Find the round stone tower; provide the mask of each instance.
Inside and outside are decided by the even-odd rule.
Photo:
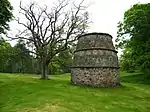
[[[117,52],[114,47],[112,40],[112,36],[108,34],[104,33],[89,33],[87,34],[86,34],[79,36],[76,50],[74,53],[73,66],[72,64],[71,75],[71,81],[73,84],[80,85],[88,85],[96,87],[114,87],[119,85],[120,83],[119,76],[120,74],[119,69],[119,65],[118,61]]]

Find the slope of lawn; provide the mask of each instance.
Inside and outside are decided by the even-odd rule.
[[[139,74],[135,74],[123,73],[121,78],[123,87],[119,88],[100,88],[84,87],[74,86],[69,83],[70,78],[69,75],[59,75],[51,76],[51,80],[44,81],[35,76],[23,75],[10,74],[0,73],[0,112],[150,112],[150,84],[148,80],[148,76],[146,76]]]

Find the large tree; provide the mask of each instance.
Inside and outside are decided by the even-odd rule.
[[[133,5],[130,9],[125,12],[123,21],[121,22],[119,22],[118,29],[118,37],[116,40],[118,49],[119,48],[123,48],[124,50],[125,48],[124,53],[121,58],[124,65],[131,65],[128,67],[132,66],[134,68],[138,67],[139,68],[143,70],[147,70],[150,69],[150,30],[150,3],[146,3],[148,4],[137,4]]]
[[[9,29],[8,21],[9,22],[10,22],[13,16],[12,13],[12,9],[13,9],[9,1],[7,0],[0,0],[0,34],[3,34],[1,33],[5,34],[7,32],[5,31]]]
[[[88,14],[85,10],[85,6],[82,6],[83,1],[81,2],[77,5],[74,3],[72,3],[67,0],[58,0],[57,2],[53,4],[53,8],[52,6],[50,10],[45,4],[45,7],[40,7],[36,2],[32,3],[28,6],[24,7],[20,1],[20,14],[22,14],[22,18],[24,17],[23,21],[22,22],[20,18],[17,18],[17,22],[22,25],[24,26],[25,30],[21,31],[20,32],[14,39],[24,39],[34,45],[35,49],[36,50],[32,51],[37,57],[40,61],[41,69],[41,78],[44,79],[48,79],[47,72],[49,63],[50,63],[54,56],[56,56],[58,53],[63,51],[67,49],[69,45],[77,39],[77,35],[84,33],[88,23]]]

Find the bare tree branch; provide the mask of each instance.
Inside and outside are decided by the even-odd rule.
[[[67,46],[77,40],[76,36],[85,32],[85,28],[81,27],[88,23],[87,22],[88,18],[84,18],[83,13],[82,13],[85,7],[83,6],[82,5],[84,0],[83,0],[77,5],[73,4],[74,8],[69,9],[67,8],[70,8],[70,2],[66,0],[58,0],[58,4],[54,6],[51,10],[48,10],[48,7],[46,6],[43,8],[39,6],[35,3],[31,3],[28,7],[23,7],[21,1],[20,4],[20,14],[27,20],[22,22],[20,18],[16,19],[17,22],[26,28],[26,29],[18,34],[14,39],[24,39],[29,41],[33,43],[36,49],[36,53],[37,57],[40,57],[43,66],[48,64],[55,55],[62,51],[66,50],[69,47]]]

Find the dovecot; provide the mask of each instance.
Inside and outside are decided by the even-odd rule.
[[[119,65],[118,61],[117,52],[114,47],[112,40],[112,36],[108,34],[104,33],[89,33],[87,34],[86,34],[79,36],[76,50],[74,53],[73,66],[72,64],[71,73],[71,81],[73,84],[80,85],[88,85],[96,87],[114,87],[119,86],[120,82],[119,77],[120,73],[119,72]]]

